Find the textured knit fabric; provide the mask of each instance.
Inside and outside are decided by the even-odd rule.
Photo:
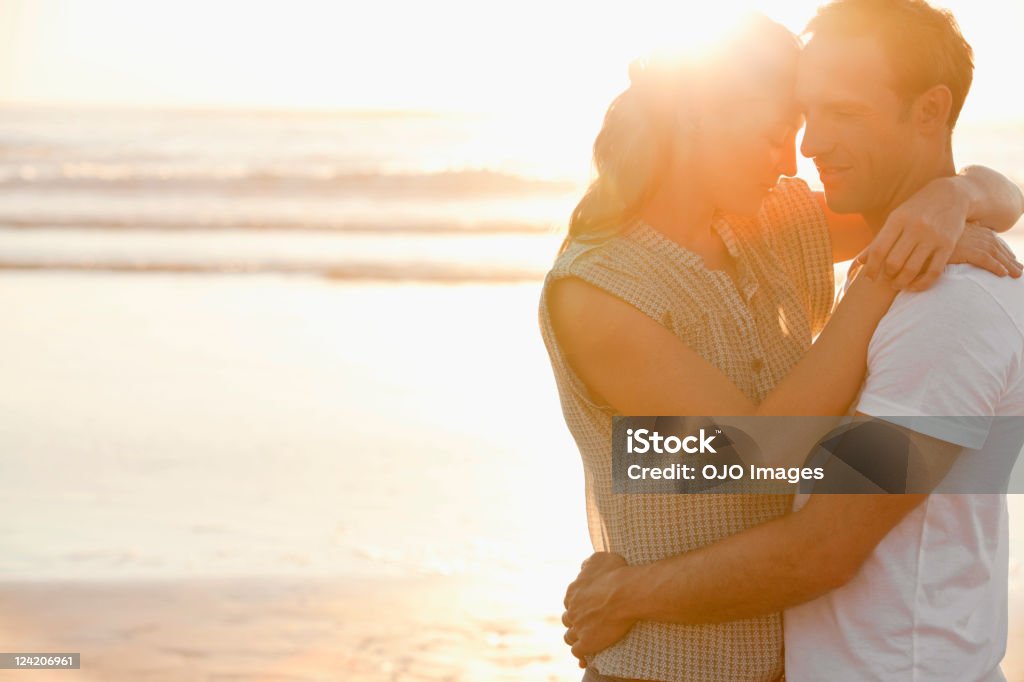
[[[793,502],[789,495],[612,494],[611,439],[613,408],[596,399],[566,361],[553,332],[546,298],[550,283],[565,276],[579,278],[632,305],[674,333],[685,344],[717,367],[754,402],[760,402],[807,350],[829,315],[834,291],[831,244],[823,212],[804,181],[785,179],[770,194],[756,219],[716,216],[713,226],[737,264],[738,287],[725,272],[707,270],[702,259],[640,220],[625,226],[618,235],[597,244],[574,241],[558,256],[543,285],[539,312],[541,331],[551,360],[565,420],[583,458],[588,525],[594,550],[620,553],[633,566],[693,550],[784,514]],[[592,657],[588,663],[607,676],[670,682],[770,681],[779,678],[783,663],[783,637],[780,613],[714,625],[681,625],[641,621],[621,641]]]

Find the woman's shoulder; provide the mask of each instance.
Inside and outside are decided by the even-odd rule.
[[[620,231],[603,238],[588,238],[568,237],[548,273],[547,280],[589,273],[616,273],[623,278],[632,278],[637,254],[637,245],[631,241],[631,236],[637,227],[634,223],[624,226]]]
[[[567,287],[556,287],[577,296],[582,292],[588,292],[588,297],[610,303],[609,297],[623,301],[660,320],[672,306],[672,298],[661,283],[657,266],[652,264],[653,255],[633,237],[636,226],[632,224],[604,240],[569,239],[557,257],[543,284],[542,301],[546,301],[555,284],[569,278],[578,280]]]

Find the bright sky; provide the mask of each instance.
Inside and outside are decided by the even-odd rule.
[[[700,39],[718,19],[740,7],[754,7],[799,31],[819,0],[715,1],[696,3],[642,0],[611,5],[580,0],[523,0],[516,2],[377,0],[373,2],[188,0],[161,3],[132,0],[0,0],[0,102],[23,102],[296,108],[487,110],[537,110],[538,103],[553,110],[603,110],[612,95],[625,85],[628,60],[653,44]],[[1024,91],[1019,87],[1020,27],[1024,25],[1024,3],[1001,0],[946,0],[976,51],[976,79],[963,120],[1024,120]]]

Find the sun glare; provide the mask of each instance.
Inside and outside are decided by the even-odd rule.
[[[639,7],[637,18],[626,41],[632,54],[639,55],[652,51],[668,55],[697,59],[708,54],[738,20],[753,7],[750,3],[720,3],[703,5],[699,13],[683,3],[663,3],[649,2]]]
[[[697,4],[648,0],[613,6],[570,0],[555,3],[529,0],[505,7],[460,0],[441,0],[428,4],[398,1],[352,5],[314,0],[260,3],[181,1],[162,5],[121,0],[10,0],[0,4],[0,35],[9,49],[0,54],[0,102],[84,103],[177,106],[500,111],[528,111],[542,106],[578,112],[602,108],[625,85],[629,60],[657,48],[700,52],[716,41],[730,21],[745,11],[760,11],[798,32],[819,4],[818,0],[727,0]],[[962,0],[936,3],[952,8],[976,50],[978,71],[974,94],[965,112],[1024,114],[1024,94],[1001,87],[1015,64],[1016,38],[1011,28],[1024,20],[1024,7]],[[991,12],[996,6],[1005,20],[993,21]]]

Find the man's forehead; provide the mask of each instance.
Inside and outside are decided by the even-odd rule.
[[[870,101],[881,95],[893,93],[893,73],[881,41],[873,36],[843,37],[824,36],[811,38],[800,55],[796,92],[798,98],[803,105],[822,99],[842,99]]]

